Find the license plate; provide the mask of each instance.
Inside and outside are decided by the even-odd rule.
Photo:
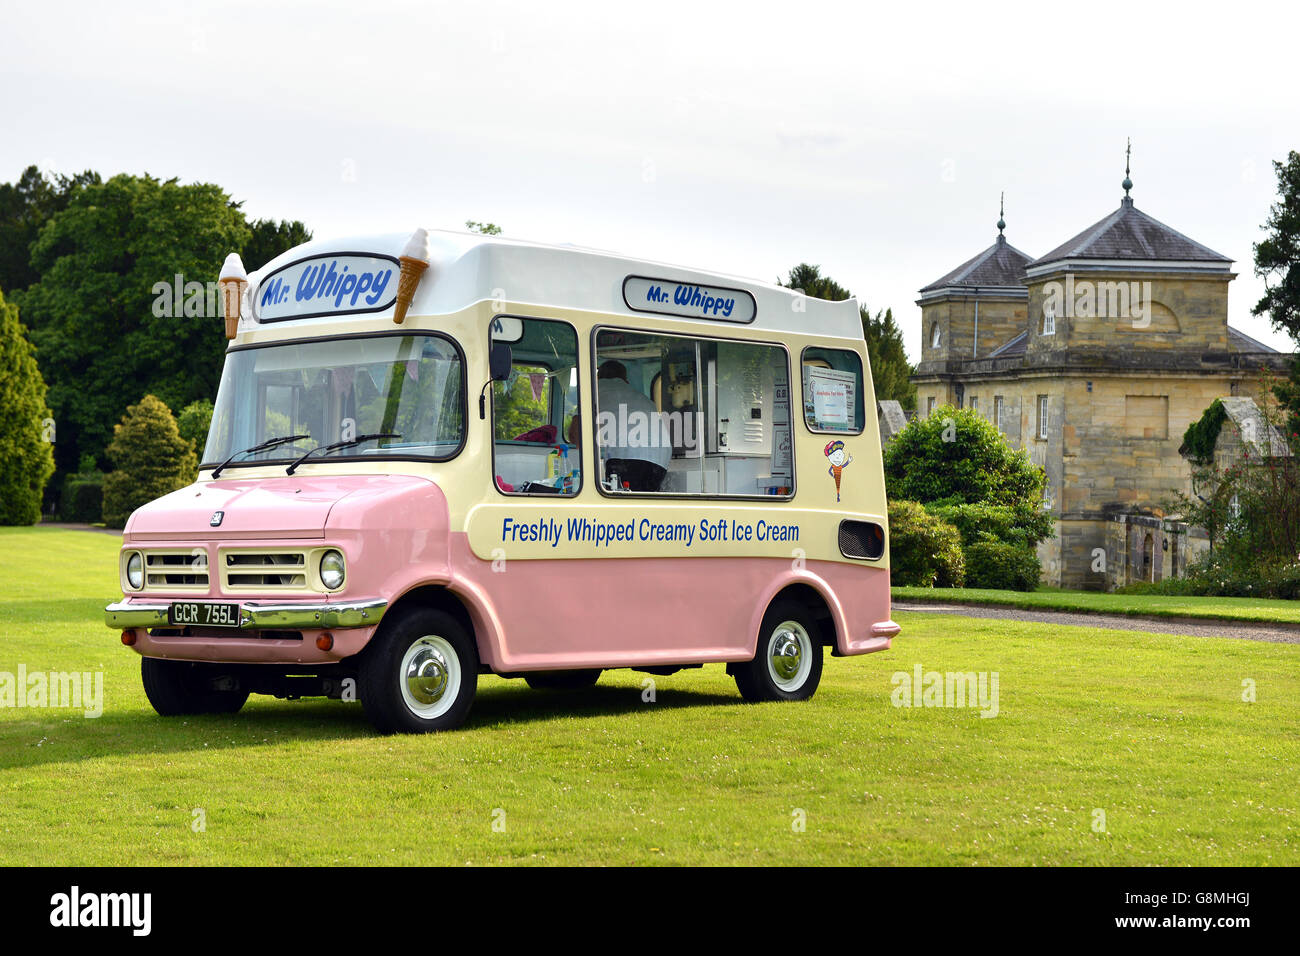
[[[240,605],[232,603],[174,602],[169,607],[168,621],[171,625],[238,628],[240,619]]]

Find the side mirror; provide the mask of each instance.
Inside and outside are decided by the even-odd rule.
[[[513,361],[511,345],[501,342],[492,342],[489,357],[490,374],[492,381],[508,381],[511,372]]]

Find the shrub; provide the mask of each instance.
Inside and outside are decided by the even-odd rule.
[[[936,505],[981,503],[1041,510],[1046,488],[1045,471],[1031,463],[1026,452],[1013,450],[996,426],[976,412],[942,405],[927,417],[914,420],[887,444],[884,453],[884,469],[888,497]]]
[[[66,475],[63,482],[60,506],[60,517],[64,522],[95,523],[102,521],[102,510],[104,474],[97,472],[89,472]]]
[[[30,525],[39,521],[45,486],[54,470],[52,442],[57,437],[46,432],[52,418],[46,403],[46,386],[20,321],[17,307],[6,303],[0,294],[0,525]]]
[[[898,586],[961,587],[965,579],[960,533],[954,526],[927,511],[919,503],[903,500],[889,502],[888,508],[891,574],[891,583]]]
[[[1038,584],[1041,576],[1041,565],[1035,553],[1029,547],[1013,545],[1000,541],[989,540],[972,543],[964,549],[966,587],[1023,591],[1033,591]]]
[[[195,455],[189,442],[180,435],[173,415],[168,407],[154,395],[147,395],[136,405],[130,406],[122,422],[114,427],[114,437],[105,451],[116,467],[103,481],[103,518],[110,527],[123,527],[131,512],[142,505],[190,483],[197,468]]]
[[[205,398],[190,403],[177,415],[177,425],[180,436],[190,442],[197,456],[201,458],[205,447],[214,407],[212,401]]]
[[[955,526],[961,534],[963,545],[968,547],[979,542],[998,541],[1032,551],[1038,543],[1052,535],[1052,517],[1035,504],[1031,507],[1021,504],[1012,506],[981,503],[969,503],[956,505],[928,505],[927,510]]]

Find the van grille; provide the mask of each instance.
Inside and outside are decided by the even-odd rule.
[[[838,539],[841,552],[845,557],[873,560],[880,559],[884,550],[884,531],[880,525],[870,522],[850,520],[843,520],[839,526]]]
[[[225,588],[229,590],[278,588],[291,589],[301,589],[307,587],[307,568],[306,553],[299,551],[249,551],[245,552],[225,552],[222,557],[222,570]]]
[[[208,589],[209,577],[206,552],[198,549],[194,551],[164,552],[160,551],[147,551],[143,552],[146,574],[146,587]]]

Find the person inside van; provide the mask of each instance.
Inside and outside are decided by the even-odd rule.
[[[667,437],[658,408],[652,400],[629,383],[627,369],[621,362],[610,359],[601,364],[597,372],[598,405],[601,412],[597,422],[597,437],[606,478],[616,475],[619,488],[638,492],[654,492],[659,490],[666,476],[672,453],[671,441]],[[610,440],[601,444],[602,437]]]

